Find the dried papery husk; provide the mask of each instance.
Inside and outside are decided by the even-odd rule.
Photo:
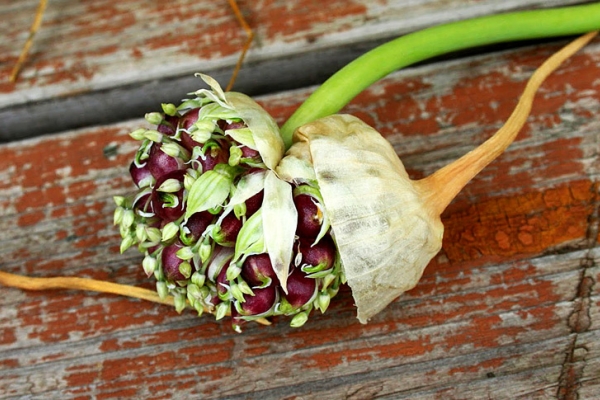
[[[544,79],[566,59],[593,38],[594,32],[577,39],[547,60],[531,77],[514,112],[500,130],[480,146],[460,159],[419,181],[411,180],[390,144],[375,130],[357,118],[349,115],[333,115],[299,127],[294,134],[294,143],[282,161],[277,171],[281,177],[290,180],[297,171],[305,171],[308,163],[312,164],[341,258],[345,275],[355,301],[358,318],[363,324],[403,293],[416,285],[428,263],[441,249],[443,230],[440,215],[468,181],[505,150],[514,139],[525,122],[529,114],[535,93]]]
[[[279,131],[279,127],[273,118],[257,103],[251,98],[244,94],[236,92],[226,92],[225,96],[228,101],[248,126],[251,131],[256,148],[268,169],[274,169],[281,159],[285,151],[283,140]]]
[[[285,151],[285,147],[277,123],[270,114],[266,111],[255,101],[250,97],[242,93],[236,92],[224,92],[216,80],[209,76],[204,74],[198,73],[197,75],[209,86],[211,90],[201,89],[195,93],[202,97],[207,97],[227,109],[231,110],[236,117],[241,118],[251,131],[255,149],[259,152],[264,164],[270,169],[274,169],[282,158]]]
[[[295,138],[299,145],[308,149],[338,250],[340,254],[347,282],[351,288],[357,308],[359,321],[364,322],[380,311],[398,296],[416,285],[430,259],[440,250],[443,232],[443,226],[439,218],[432,218],[391,145],[376,131],[357,118],[349,115],[334,115],[303,126],[296,131]],[[283,168],[277,171],[282,175],[289,175]]]

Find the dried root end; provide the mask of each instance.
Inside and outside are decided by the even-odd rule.
[[[583,47],[599,33],[595,31],[579,37],[548,58],[534,73],[528,82],[515,109],[506,122],[492,137],[475,149],[454,162],[442,168],[431,175],[415,183],[416,188],[420,191],[428,209],[432,210],[435,214],[440,215],[449,204],[469,181],[474,177],[485,167],[501,154],[514,140],[529,116],[536,93],[543,81],[567,59]]]

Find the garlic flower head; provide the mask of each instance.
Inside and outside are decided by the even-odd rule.
[[[143,268],[147,276],[155,276],[158,295],[162,300],[171,295],[177,311],[190,305],[200,313],[209,311],[219,319],[231,314],[234,330],[244,322],[282,315],[291,317],[290,325],[296,327],[305,323],[310,312],[315,309],[325,312],[342,283],[347,282],[352,290],[359,320],[364,324],[397,297],[417,284],[426,266],[441,248],[443,231],[440,215],[467,182],[505,150],[528,118],[535,93],[544,79],[566,58],[592,38],[591,33],[573,42],[546,61],[530,79],[516,108],[504,126],[488,140],[464,156],[421,180],[411,180],[392,147],[379,133],[357,118],[349,115],[332,115],[301,126],[294,131],[294,144],[284,154],[284,143],[274,119],[249,97],[238,93],[224,92],[211,77],[199,75],[211,88],[197,91],[180,105],[163,104],[163,113],[150,113],[145,117],[157,129],[137,129],[130,135],[141,143],[129,171],[138,191],[127,197],[116,196],[115,222],[122,236],[121,251],[136,245],[144,255]]]
[[[379,133],[356,117],[348,115],[333,115],[302,126],[295,133],[295,143],[288,152],[293,158],[300,148],[307,150],[332,228],[347,281],[351,289],[357,307],[358,319],[363,323],[383,309],[398,296],[416,285],[429,261],[441,248],[443,229],[439,216],[429,212],[392,147]],[[288,176],[286,169],[289,163],[285,156],[277,171],[281,176]]]

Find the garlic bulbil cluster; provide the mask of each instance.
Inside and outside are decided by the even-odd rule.
[[[197,91],[180,105],[164,104],[162,113],[149,113],[146,118],[156,129],[138,129],[130,135],[141,143],[129,170],[138,191],[127,197],[116,197],[115,224],[120,227],[122,252],[133,246],[144,254],[143,269],[149,277],[154,276],[160,297],[173,296],[178,312],[190,305],[200,313],[211,312],[219,319],[232,315],[236,330],[246,320],[260,320],[277,315],[290,316],[293,327],[303,325],[312,309],[326,310],[344,280],[339,256],[332,238],[318,186],[314,180],[284,181],[277,176],[275,169],[284,155],[284,146],[276,123],[257,103],[243,94],[232,92],[225,93],[211,77],[199,75],[211,88]]]

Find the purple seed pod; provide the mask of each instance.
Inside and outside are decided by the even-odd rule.
[[[334,264],[336,253],[336,248],[332,238],[328,235],[327,235],[320,239],[318,243],[314,244],[309,240],[305,239],[301,239],[298,247],[298,251],[301,255],[301,263],[303,271],[308,272],[313,272],[330,269]]]
[[[185,233],[186,243],[193,243],[197,242],[208,226],[212,223],[214,219],[214,215],[207,211],[203,211],[194,214],[187,219],[187,221],[183,227]]]
[[[260,157],[260,153],[256,150],[253,149],[246,146],[242,146],[240,149],[242,152],[242,158],[253,158],[255,159]]]
[[[246,316],[263,314],[270,310],[274,305],[277,298],[277,289],[274,284],[268,287],[253,289],[254,295],[244,295],[244,303],[239,303],[240,311],[241,314]]]
[[[175,134],[178,121],[179,118],[176,116],[165,115],[162,123],[157,126],[157,131],[164,134],[169,136],[173,136]]]
[[[171,281],[182,281],[187,279],[180,271],[179,267],[183,261],[176,254],[180,249],[184,247],[181,242],[177,242],[163,248],[161,258],[163,271],[166,278]]]
[[[264,253],[263,254],[259,254],[248,256],[242,266],[241,275],[246,282],[252,286],[258,287],[274,286],[280,284],[274,271],[268,254]],[[274,285],[270,284],[274,281]]]
[[[219,120],[217,123],[219,127],[224,133],[226,130],[235,129],[240,129],[246,127],[246,123],[237,121],[235,122],[229,122],[225,120]]]
[[[301,194],[294,197],[294,203],[298,213],[298,218],[297,233],[300,237],[311,238],[316,238],[320,232],[323,219],[322,213],[318,206],[317,206],[313,197],[307,194]]]
[[[235,246],[235,243],[242,226],[242,221],[233,214],[229,214],[222,219],[220,226],[216,227],[212,235],[215,242],[223,246],[230,247]]]
[[[178,128],[181,133],[181,145],[190,151],[193,151],[193,148],[197,146],[202,146],[202,144],[192,139],[190,135],[186,131],[190,129],[197,121],[200,108],[196,108],[188,111],[180,118]]]
[[[215,142],[214,144],[209,146],[206,150],[204,155],[199,157],[197,161],[201,164],[202,168],[202,172],[205,172],[214,169],[216,165],[221,163],[226,164],[228,163],[229,153],[226,149],[219,144]]]
[[[229,293],[229,287],[230,283],[227,277],[227,264],[221,270],[217,276],[216,281],[216,288],[219,299],[223,301],[229,300],[232,297]]]
[[[263,200],[264,196],[264,190],[263,192],[262,190],[245,201],[246,208],[246,212],[245,214],[246,218],[248,218],[252,216],[262,205]]]
[[[147,162],[150,173],[158,180],[164,175],[174,171],[185,169],[185,164],[183,160],[171,156],[163,152],[160,148],[160,144],[153,143],[150,150]]]
[[[285,296],[286,299],[294,309],[298,309],[311,301],[314,297],[317,289],[316,280],[308,277],[301,270],[296,268],[292,272],[288,277],[287,284],[287,288],[288,292]]]
[[[151,201],[151,194],[149,193],[138,198],[133,204],[133,209],[137,211],[146,212],[152,212]]]
[[[188,111],[179,118],[179,122],[178,127],[179,129],[188,130],[196,123],[198,119],[198,115],[201,108],[199,107],[195,108]]]
[[[185,210],[183,199],[183,194],[184,190],[183,186],[183,182],[185,171],[181,170],[176,170],[163,175],[158,179],[152,191],[152,205],[154,213],[166,223],[177,220],[179,218],[184,214]],[[169,179],[174,179],[181,182],[181,189],[173,193],[167,193],[158,190],[164,182]]]
[[[154,180],[147,163],[146,163],[139,167],[133,162],[132,162],[129,169],[130,174],[135,185],[139,188],[149,186]]]

